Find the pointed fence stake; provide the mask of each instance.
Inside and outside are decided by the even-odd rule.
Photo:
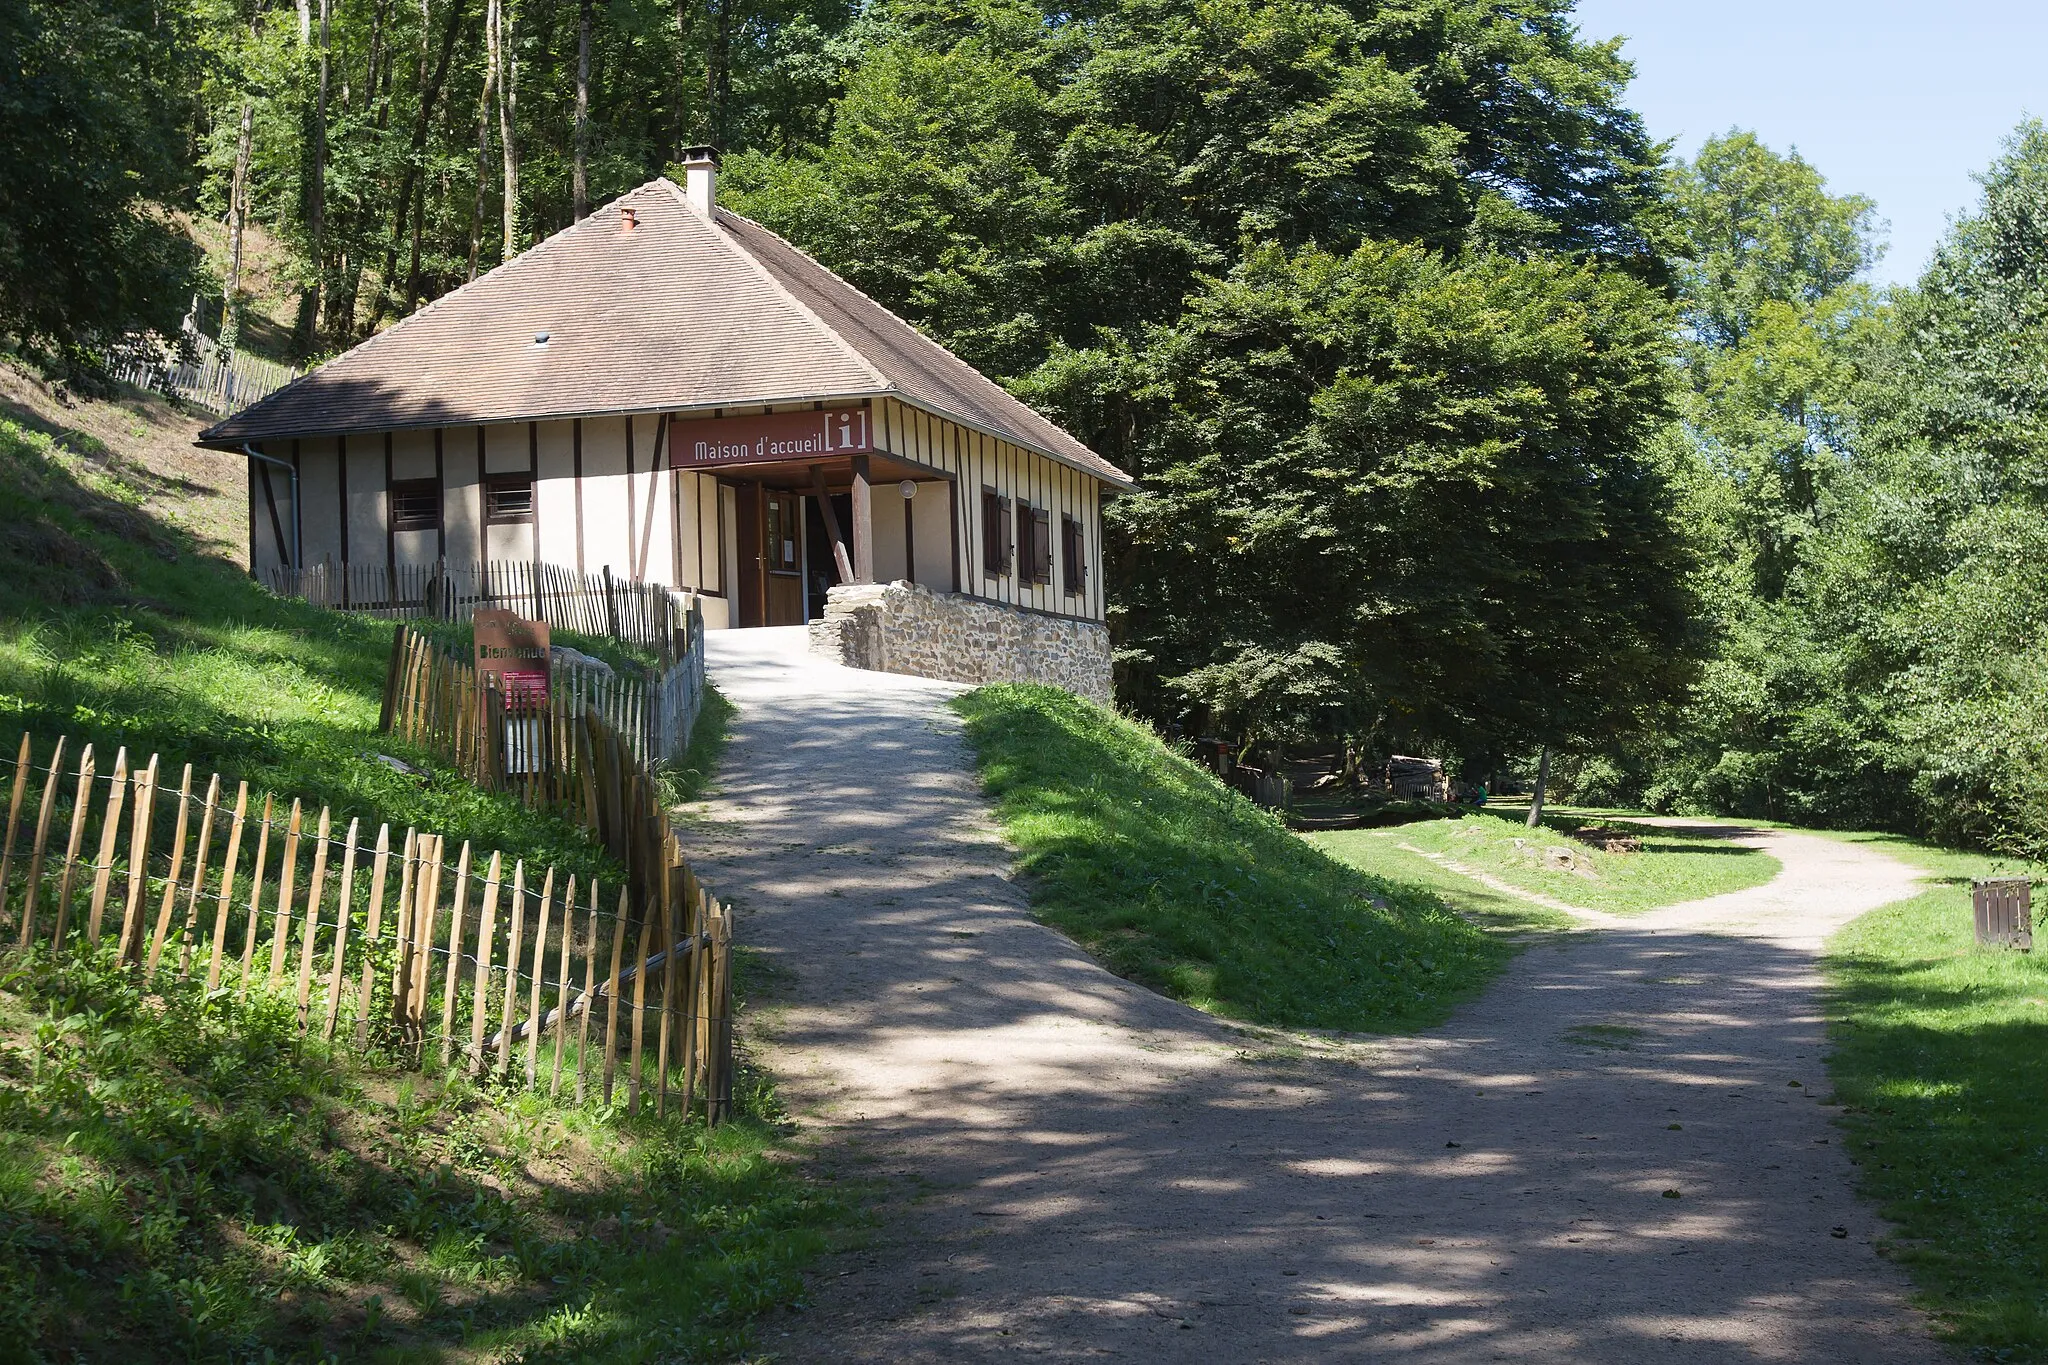
[[[39,806],[36,831],[28,870],[18,942],[25,947],[31,940],[40,897],[41,876],[54,810],[54,804],[61,778],[62,761],[66,739],[60,736],[52,756]]]
[[[238,856],[244,828],[248,795],[248,783],[244,781],[239,783],[228,846],[222,867],[220,888],[216,905],[212,944],[212,956],[207,973],[206,990],[209,996],[218,988],[224,957],[229,904],[232,896]]]

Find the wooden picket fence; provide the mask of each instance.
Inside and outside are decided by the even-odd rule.
[[[114,378],[189,401],[223,416],[235,413],[292,382],[300,374],[296,368],[237,351],[231,351],[189,327],[181,334],[182,346],[154,334],[131,338],[116,347],[108,371]]]
[[[618,743],[625,763],[646,771],[685,752],[705,693],[701,647],[656,676],[639,677],[554,661],[544,701],[536,705],[507,697],[492,674],[479,675],[472,658],[409,626],[395,628],[379,726],[438,755],[484,789],[513,791],[528,805],[562,807],[582,823],[598,829],[596,805],[606,745],[589,726],[593,720]]]
[[[730,1115],[732,1068],[730,915],[697,881],[655,800],[633,805],[634,778],[599,802],[619,812],[606,832],[632,873],[608,908],[609,890],[515,860],[508,872],[502,852],[450,848],[442,835],[380,826],[371,841],[357,818],[342,831],[330,810],[253,792],[214,773],[201,784],[188,763],[173,791],[157,756],[133,768],[123,748],[105,775],[90,744],[66,767],[70,741],[60,738],[39,762],[26,733],[13,764],[0,856],[0,926],[12,926],[17,944],[45,943],[54,953],[86,953],[117,931],[116,957],[149,983],[203,976],[205,991],[280,993],[294,1004],[298,1033],[466,1071],[558,1095],[569,1085],[580,1103],[593,1088],[610,1104],[623,1060],[627,1110],[702,1107],[711,1123]]]
[[[278,595],[299,598],[318,606],[400,620],[417,619],[467,621],[478,607],[505,607],[558,629],[612,638],[661,652],[666,660],[682,657],[688,650],[687,633],[693,628],[701,632],[701,608],[692,596],[655,583],[613,576],[608,566],[596,574],[564,566],[523,560],[439,562],[407,565],[323,562],[299,568],[280,566],[269,571],[269,585]]]

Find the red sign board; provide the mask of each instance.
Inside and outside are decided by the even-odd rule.
[[[676,419],[670,429],[671,463],[677,467],[707,467],[792,461],[814,461],[873,450],[870,410],[859,406],[815,411],[693,420]]]
[[[528,620],[507,609],[478,608],[473,615],[476,669],[479,676],[497,675],[509,709],[523,710],[544,707],[548,693],[550,654],[550,632],[546,622]]]

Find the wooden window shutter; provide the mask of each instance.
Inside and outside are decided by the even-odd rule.
[[[1009,518],[1009,500],[1000,496],[992,489],[984,488],[982,495],[982,555],[985,574],[990,577],[1001,577],[1009,572],[1011,549]]]
[[[1050,584],[1052,576],[1052,557],[1051,514],[1047,508],[1029,509],[1031,537],[1029,568],[1033,582]]]
[[[1082,595],[1086,582],[1086,564],[1081,526],[1072,516],[1062,516],[1062,575],[1065,592],[1070,596]]]

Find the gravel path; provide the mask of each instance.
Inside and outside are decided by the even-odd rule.
[[[1174,1361],[1930,1361],[1944,1358],[1904,1300],[1904,1277],[1871,1250],[1880,1225],[1851,1195],[1851,1166],[1827,1104],[1813,951],[1842,922],[1912,891],[1914,871],[1870,851],[1798,834],[1730,828],[1730,839],[1770,850],[1786,869],[1771,885],[1541,940],[1448,1025],[1422,1038],[1327,1041],[1236,1029],[1114,978],[1029,915],[979,798],[943,683],[842,670],[804,656],[800,630],[714,633],[713,676],[740,709],[715,818],[689,835],[709,882],[740,906],[739,935],[778,965],[754,1030],[825,1163],[876,1192],[881,1214],[866,1244],[823,1263],[810,1310],[769,1320],[762,1343],[782,1361],[954,1362],[1013,1357]]]

